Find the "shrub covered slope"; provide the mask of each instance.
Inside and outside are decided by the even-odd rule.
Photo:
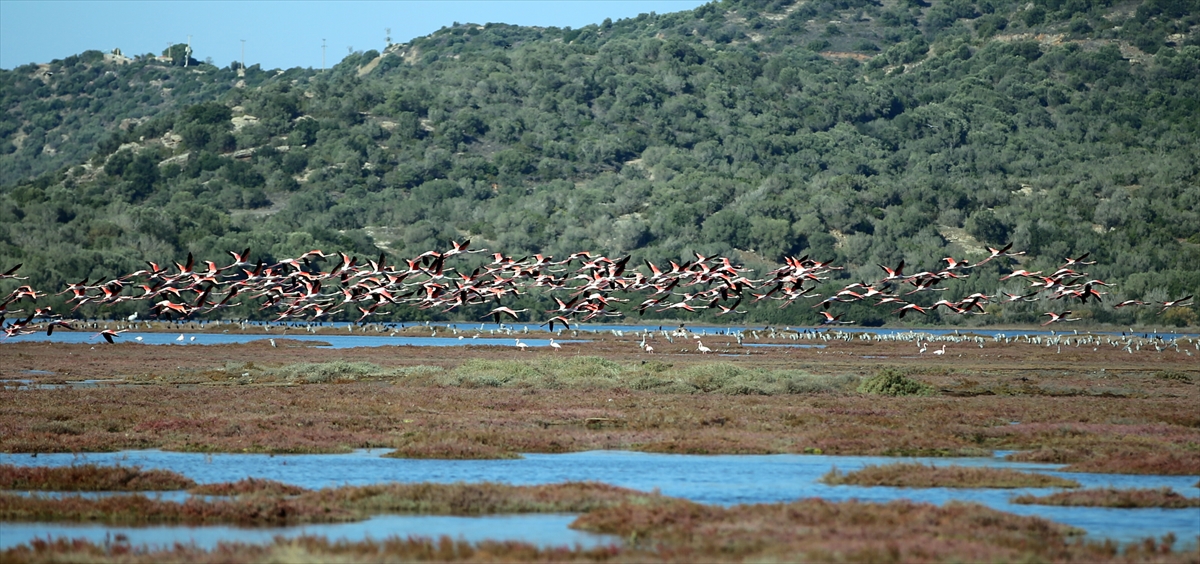
[[[225,251],[252,247],[255,260],[296,256],[313,248],[410,257],[459,239],[514,255],[539,252],[562,257],[582,249],[660,261],[690,257],[692,252],[729,254],[762,271],[788,255],[806,254],[846,266],[838,283],[879,278],[879,264],[934,270],[944,256],[979,258],[1005,241],[1028,253],[1018,263],[995,261],[942,295],[1022,289],[997,282],[999,274],[1015,268],[1053,270],[1064,258],[1091,251],[1091,275],[1117,284],[1107,304],[1132,298],[1161,301],[1200,291],[1200,144],[1200,43],[1198,2],[1157,0],[1138,3],[987,0],[942,2],[742,0],[570,29],[461,24],[386,50],[352,54],[331,70],[245,71],[208,65],[182,68],[147,57],[119,66],[94,53],[0,73],[5,109],[0,132],[0,268],[19,263],[37,288],[57,292],[64,283],[130,272],[147,260],[179,260],[187,252],[223,263]],[[1113,323],[1194,323],[1194,309],[1178,309],[1171,317],[1089,304],[1075,314]],[[748,319],[771,323],[812,323],[811,309],[755,304]],[[1030,303],[986,318],[1007,324],[1034,321],[1044,310]],[[862,304],[847,317],[866,323],[881,323],[887,315]],[[431,312],[400,311],[397,316],[422,317]]]

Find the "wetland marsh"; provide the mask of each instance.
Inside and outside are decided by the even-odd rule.
[[[560,350],[523,351],[511,346],[325,348],[293,345],[287,340],[192,347],[26,343],[0,344],[0,378],[22,382],[0,388],[0,447],[5,465],[50,466],[93,463],[173,470],[202,485],[235,482],[251,476],[315,490],[390,483],[505,483],[533,487],[589,480],[665,496],[652,514],[686,513],[714,526],[734,516],[749,528],[760,511],[793,513],[802,499],[821,498],[838,513],[896,511],[896,503],[912,504],[917,512],[997,511],[1014,519],[1045,519],[1073,527],[1038,539],[1032,552],[995,552],[1000,533],[983,545],[938,547],[942,556],[1037,554],[1054,559],[1148,559],[1146,538],[1175,534],[1171,541],[1154,541],[1153,554],[1166,559],[1194,560],[1200,509],[1075,507],[1017,504],[1010,497],[1054,495],[1056,488],[967,489],[840,486],[820,484],[821,475],[898,462],[1036,471],[1079,482],[1086,489],[1168,489],[1194,499],[1200,467],[1197,367],[1193,357],[1174,350],[1062,347],[1022,341],[951,341],[946,356],[921,355],[913,342],[871,340],[858,337],[821,339],[822,348],[740,346],[734,335],[705,337],[706,344],[735,358],[700,354],[691,339],[651,337],[660,353],[644,353],[635,334],[597,333]],[[453,543],[455,556],[481,550],[507,559],[600,558],[605,549],[580,539],[623,539],[614,554],[679,560],[653,551],[669,545],[694,555],[723,553],[716,538],[701,548],[664,523],[599,508],[557,519],[565,542],[585,542],[567,555],[538,538],[489,537],[529,547],[518,556],[465,533]],[[236,549],[251,559],[290,550],[329,556],[388,543],[376,528],[358,525],[358,532],[342,534],[294,528],[270,543],[254,539]],[[795,539],[756,529],[760,557],[788,547],[816,556],[839,536],[831,532]],[[35,561],[95,547],[30,540],[6,553],[13,559]],[[867,542],[857,554],[918,554],[922,532],[913,530],[912,542],[891,547]],[[170,561],[212,557],[212,553],[198,548],[145,552]],[[387,545],[403,554],[439,547],[416,540]],[[434,537],[472,528],[457,526],[403,529]],[[571,537],[579,530],[615,537]],[[628,540],[658,538],[656,548]],[[746,344],[790,344],[785,338]]]

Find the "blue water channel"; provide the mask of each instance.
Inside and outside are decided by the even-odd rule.
[[[903,499],[940,504],[955,500],[975,502],[1009,513],[1039,516],[1085,530],[1090,539],[1108,538],[1124,543],[1174,532],[1181,546],[1195,547],[1200,528],[1200,509],[1127,509],[1017,505],[1008,501],[1019,494],[1052,494],[1056,488],[978,489],[828,486],[818,480],[833,468],[849,472],[870,464],[882,465],[902,461],[939,465],[984,466],[1032,471],[1074,479],[1084,487],[1147,488],[1169,487],[1186,496],[1197,497],[1197,476],[1153,476],[1060,472],[1061,465],[1010,462],[997,458],[909,458],[807,455],[670,455],[615,451],[599,451],[564,454],[527,454],[517,460],[422,460],[383,458],[385,449],[334,455],[195,454],[152,450],[79,454],[0,454],[0,463],[27,466],[57,466],[88,463],[174,470],[200,483],[228,482],[253,477],[315,488],[395,482],[476,483],[485,481],[528,485],[590,480],[717,505],[784,502],[814,497],[835,501],[855,500],[881,502]],[[443,534],[469,539],[522,540],[540,545],[603,544],[615,539],[568,530],[569,515],[525,515],[478,518],[472,517],[381,516],[359,523],[248,530],[229,527],[164,527],[140,528],[50,523],[1,523],[0,548],[25,543],[38,536],[102,536],[107,532],[127,534],[133,544],[195,542],[203,546],[222,540],[257,542],[279,535],[319,534],[346,540],[415,534],[435,537]]]
[[[478,345],[515,346],[516,337],[530,347],[549,347],[549,339],[526,339],[521,336],[529,332],[544,329],[536,324],[455,323],[401,324],[392,323],[367,326],[367,330],[349,323],[277,324],[247,322],[197,321],[186,324],[204,327],[206,331],[198,332],[181,328],[182,333],[144,332],[131,331],[120,334],[115,341],[157,345],[194,345],[237,344],[274,338],[324,342],[335,348],[394,346],[431,346],[444,347]],[[796,327],[774,327],[775,331],[807,333],[817,333],[829,331],[883,335],[917,334],[939,336],[970,334],[989,338],[996,337],[1071,335],[1076,333],[1050,330],[960,328],[956,329],[926,328],[840,327],[836,329]],[[609,324],[575,325],[569,330],[560,330],[556,333],[565,338],[558,343],[585,342],[589,333],[612,333],[632,337],[645,332],[673,331],[680,327],[678,323],[629,325]],[[0,343],[45,342],[106,344],[93,328],[67,331],[61,329],[52,335],[40,333],[0,339]],[[687,325],[687,329],[694,335],[704,336],[767,335],[771,330],[761,326],[719,326]],[[1136,332],[1082,331],[1078,334],[1117,336],[1127,335],[1146,338],[1160,337],[1167,341],[1183,338],[1200,338],[1200,335],[1169,332],[1140,331]],[[223,327],[247,328],[249,333],[216,333],[207,331]],[[283,335],[275,333],[255,333],[258,328],[277,330],[282,327],[290,327],[293,331]],[[308,327],[339,330],[334,334],[314,334],[306,332]],[[429,329],[430,335],[413,336],[409,334],[414,326]],[[404,335],[391,333],[400,329],[409,329]]]
[[[424,337],[390,336],[386,334],[361,335],[324,335],[302,334],[272,335],[255,334],[127,332],[114,339],[118,343],[138,343],[148,345],[203,345],[238,344],[259,341],[265,342],[269,339],[305,341],[324,344],[335,349],[343,349],[359,347],[404,346],[421,346],[448,347],[473,345],[478,346],[486,345],[516,347],[517,337],[475,337],[467,335],[461,337]],[[94,332],[60,332],[48,336],[42,333],[11,338],[4,342],[51,342],[75,344],[108,344],[101,338],[96,337]],[[549,347],[549,339],[520,338],[520,342],[530,347]],[[586,341],[569,339],[561,340],[555,342],[565,345]]]
[[[578,516],[566,514],[530,514],[526,515],[498,515],[474,517],[411,515],[380,515],[360,522],[263,528],[249,528],[224,525],[212,525],[195,527],[171,525],[136,527],[88,523],[0,523],[0,550],[28,543],[35,539],[72,538],[101,544],[123,535],[130,545],[169,548],[177,544],[192,544],[210,551],[222,543],[236,542],[259,544],[271,543],[276,537],[322,536],[333,542],[341,541],[382,540],[392,536],[437,538],[445,536],[470,542],[493,540],[526,542],[542,547],[571,546],[578,545],[587,548],[620,543],[616,536],[587,533],[573,530],[567,527]]]

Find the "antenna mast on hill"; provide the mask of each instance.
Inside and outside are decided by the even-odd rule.
[[[191,36],[189,33],[188,37],[187,46],[185,50],[185,57],[184,66],[185,68],[189,66],[189,61],[192,50],[190,46]]]
[[[244,70],[245,66],[245,56],[244,58],[245,52],[245,39],[241,39],[241,48],[242,46],[241,55],[241,66]]]

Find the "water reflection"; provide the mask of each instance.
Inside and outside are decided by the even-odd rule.
[[[35,497],[55,499],[68,498],[100,499],[127,496],[141,496],[161,501],[182,503],[193,497],[204,500],[232,499],[230,496],[220,496],[200,495],[194,496],[185,490],[171,490],[169,491],[40,491],[2,491],[2,493],[27,497]]]
[[[439,516],[381,515],[361,522],[264,528],[242,528],[230,526],[166,526],[128,527],[87,523],[4,523],[0,543],[0,550],[31,542],[35,539],[66,537],[76,539],[82,538],[99,544],[123,534],[131,545],[169,548],[176,543],[191,544],[210,551],[222,542],[269,543],[276,537],[292,538],[304,535],[323,536],[332,541],[360,541],[366,539],[381,540],[391,536],[407,537],[411,536],[437,538],[444,535],[472,542],[485,540],[518,541],[534,544],[542,547],[579,545],[587,548],[619,543],[620,539],[611,535],[601,535],[572,530],[567,527],[575,519],[575,515],[552,514],[469,517]]]
[[[315,488],[395,482],[475,483],[486,481],[528,485],[591,480],[647,491],[658,489],[664,494],[709,504],[772,503],[814,497],[835,501],[852,500],[883,502],[900,499],[943,504],[952,500],[972,501],[1019,515],[1037,515],[1086,530],[1091,536],[1127,542],[1174,532],[1182,542],[1194,544],[1200,525],[1200,509],[1124,509],[1017,505],[1008,499],[1025,493],[1046,494],[1057,490],[1046,488],[1028,488],[1016,490],[829,486],[817,481],[834,467],[849,472],[870,464],[885,464],[902,461],[941,465],[985,466],[1034,471],[1071,478],[1086,487],[1145,488],[1169,487],[1187,496],[1197,496],[1196,476],[1153,476],[1059,472],[1060,465],[1012,462],[997,458],[908,458],[808,455],[669,455],[616,451],[600,451],[564,454],[528,454],[517,460],[418,460],[381,458],[386,450],[362,451],[341,455],[307,455],[197,454],[149,450],[114,453],[64,454],[0,454],[0,464],[52,466],[89,463],[174,470],[200,483],[227,482],[253,477]]]

